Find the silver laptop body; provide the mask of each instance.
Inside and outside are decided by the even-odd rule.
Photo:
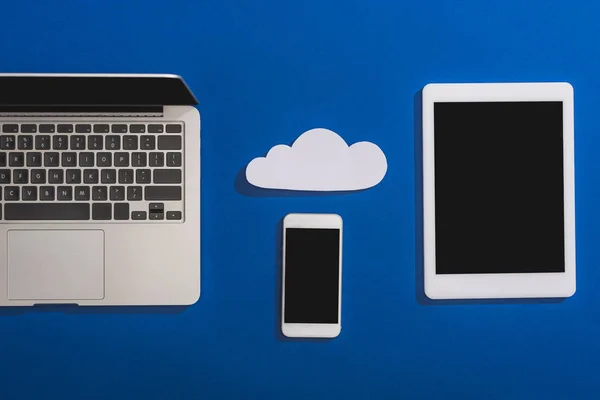
[[[0,74],[0,306],[26,306],[46,304],[76,304],[82,306],[120,305],[188,305],[197,302],[200,293],[200,116],[195,106],[198,102],[180,77],[172,75],[21,74]]]

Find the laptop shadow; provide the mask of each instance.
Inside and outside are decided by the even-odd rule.
[[[79,306],[76,304],[42,304],[33,306],[17,307],[10,306],[0,308],[0,317],[29,314],[46,313],[81,314],[135,314],[139,315],[148,314],[180,314],[187,310],[190,306]]]
[[[414,211],[415,219],[415,291],[417,303],[424,306],[429,306],[495,304],[550,304],[563,302],[566,298],[528,298],[506,299],[474,299],[432,300],[426,296],[424,286],[424,252],[423,229],[423,191],[422,136],[422,90],[418,90],[414,96],[414,141],[415,199],[414,203],[415,207]]]

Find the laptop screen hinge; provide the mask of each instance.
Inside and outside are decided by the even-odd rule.
[[[14,105],[8,106],[4,105],[0,105],[0,117],[162,117],[164,114],[164,106],[54,106],[22,106]]]

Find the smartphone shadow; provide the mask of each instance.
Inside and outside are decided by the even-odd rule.
[[[418,304],[425,306],[492,304],[546,304],[559,303],[563,302],[566,298],[530,298],[508,299],[475,299],[467,300],[463,299],[451,300],[433,300],[428,298],[425,293],[424,286],[424,249],[423,226],[423,189],[422,136],[422,90],[418,90],[414,96],[414,144],[415,196],[415,208],[414,212],[415,218],[415,288],[416,300]]]
[[[274,296],[274,334],[276,339],[280,341],[290,341],[291,339],[284,336],[281,330],[282,316],[282,274],[283,262],[282,258],[283,254],[282,250],[283,242],[283,217],[275,224],[275,258],[274,263],[275,267]]]
[[[319,343],[328,342],[332,340],[331,338],[289,338],[283,335],[281,328],[282,322],[282,305],[283,269],[283,222],[284,216],[275,225],[276,232],[275,237],[275,264],[274,301],[274,335],[277,340],[283,342],[310,342]]]
[[[47,313],[80,314],[115,314],[136,314],[140,315],[147,314],[180,314],[187,310],[190,306],[79,306],[76,304],[40,304],[40,305],[20,307],[9,306],[0,308],[0,317],[30,314]]]

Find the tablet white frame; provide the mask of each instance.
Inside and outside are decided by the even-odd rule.
[[[424,284],[425,294],[432,299],[473,299],[496,298],[563,298],[572,296],[576,290],[575,248],[574,165],[574,111],[573,88],[569,83],[487,83],[483,84],[428,84],[422,92],[423,180],[423,196]],[[435,213],[434,105],[437,102],[493,102],[496,101],[559,101],[563,102],[563,140],[565,240],[565,273],[460,274],[436,274]]]

